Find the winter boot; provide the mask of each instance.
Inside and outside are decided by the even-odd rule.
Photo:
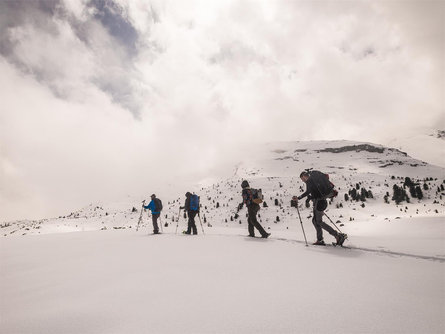
[[[337,245],[342,246],[344,242],[347,238],[347,234],[342,233],[338,233],[338,235],[336,237]]]
[[[262,234],[262,238],[268,238],[271,234],[272,233],[268,233],[266,232],[263,236]]]
[[[317,241],[313,243],[313,245],[324,246],[326,245],[324,241],[325,240],[317,240]]]

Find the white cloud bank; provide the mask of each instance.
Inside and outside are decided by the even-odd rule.
[[[431,128],[444,128],[445,53],[444,3],[439,1],[141,1],[108,0],[82,1],[2,1],[0,7],[0,220],[60,214],[91,201],[119,198],[127,194],[162,193],[163,183],[179,183],[194,170],[202,177],[210,169],[237,154],[239,143],[284,140],[325,139],[350,139],[381,142]]]

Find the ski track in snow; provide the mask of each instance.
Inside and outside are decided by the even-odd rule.
[[[351,245],[346,245],[343,247],[336,247],[328,244],[325,246],[317,246],[309,245],[309,247],[314,247],[321,248],[326,247],[330,248],[332,247],[342,249],[346,251],[352,250],[356,250],[360,251],[386,255],[397,256],[407,257],[425,260],[437,261],[440,262],[445,263],[445,258],[438,256],[427,256],[393,251],[380,249],[382,250],[355,246]],[[287,242],[304,244],[304,242],[282,238],[275,238],[278,240]]]
[[[359,251],[390,256],[396,256],[413,258],[423,260],[436,261],[441,263],[445,263],[445,257],[439,256],[428,256],[394,251],[383,249],[374,249],[370,248],[351,245],[344,245],[344,247],[336,247],[331,244],[326,244],[326,246],[317,246],[309,244],[308,245],[309,248],[314,249],[325,251],[328,249],[336,249],[341,250],[346,252],[351,251]],[[209,236],[232,237],[234,236],[239,237],[244,237],[249,240],[255,240],[259,242],[276,241],[286,242],[288,243],[305,245],[304,241],[290,239],[279,237],[270,236],[269,238],[265,239],[258,237],[253,238],[246,236],[241,235],[219,234],[208,234]]]

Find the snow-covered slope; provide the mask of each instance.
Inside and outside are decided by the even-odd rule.
[[[245,149],[242,160],[223,179],[211,178],[215,183],[204,182],[199,193],[202,205],[201,216],[205,223],[214,226],[232,227],[240,223],[239,219],[235,221],[234,216],[237,205],[240,201],[240,184],[242,179],[248,179],[252,187],[262,189],[268,207],[261,210],[261,222],[272,231],[287,229],[296,219],[296,210],[290,207],[291,197],[304,191],[304,186],[298,176],[304,168],[312,168],[327,172],[339,191],[339,195],[331,204],[328,211],[334,221],[339,219],[346,224],[352,224],[357,222],[393,220],[397,217],[428,216],[444,216],[445,210],[443,189],[445,178],[445,169],[413,158],[398,150],[368,143],[344,141],[318,142],[289,142],[255,146]],[[13,234],[39,234],[59,232],[135,228],[139,220],[142,197],[125,199],[120,203],[95,203],[62,217],[32,221],[19,221],[3,223],[1,233],[5,236]],[[424,197],[421,201],[412,197],[409,203],[403,202],[398,205],[391,201],[394,185],[403,186],[405,177],[409,177],[421,187]],[[176,227],[179,209],[185,199],[184,194],[178,194],[178,198],[162,198],[164,205],[162,221],[168,231]],[[345,200],[345,194],[357,187],[359,193],[362,188],[373,193],[373,198],[367,198],[365,202],[359,201]],[[179,223],[181,231],[186,222],[181,213]],[[388,192],[390,204],[384,204],[384,196]],[[143,224],[151,222],[145,212]],[[306,216],[311,213],[307,209]]]
[[[198,219],[198,237],[180,234],[187,222],[179,209],[185,199],[183,194],[170,198],[163,198],[162,235],[151,235],[151,219],[145,211],[140,229],[136,232],[142,198],[125,199],[120,203],[95,203],[63,217],[34,221],[18,221],[1,224],[0,273],[0,332],[11,333],[345,333],[443,333],[445,306],[445,223],[444,188],[445,169],[417,160],[398,150],[367,143],[338,141],[277,143],[241,149],[242,159],[222,176],[210,175],[200,183],[201,211],[203,233]],[[326,213],[349,237],[346,248],[304,246],[303,226],[309,242],[316,238],[311,221],[311,209],[300,202],[301,224],[295,208],[290,206],[290,198],[305,189],[298,175],[304,168],[313,168],[328,172],[340,195],[331,202]],[[262,188],[266,205],[260,211],[260,223],[272,234],[269,239],[247,238],[246,209],[237,213],[242,179],[247,179],[253,188]],[[392,199],[394,184],[403,187],[407,177],[422,190],[423,199],[413,198],[407,188],[409,199],[396,204]],[[360,194],[363,188],[367,195],[352,201],[352,189]],[[333,237],[325,234],[325,241],[334,241]]]
[[[441,130],[437,130],[428,134],[419,134],[411,136],[400,137],[388,141],[389,146],[395,147],[407,152],[410,155],[434,165],[445,167],[445,131]]]

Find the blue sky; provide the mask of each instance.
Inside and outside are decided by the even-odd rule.
[[[0,146],[0,192],[1,220],[21,216],[43,216],[55,212],[55,208],[70,208],[115,195],[141,193],[173,177],[184,178],[194,172],[201,176],[227,159],[235,159],[239,143],[291,140],[347,139],[385,143],[396,137],[445,128],[444,84],[445,4],[440,1],[187,1],[62,0],[58,1],[0,1],[0,69],[1,73]],[[20,208],[25,201],[30,209],[25,212]]]

